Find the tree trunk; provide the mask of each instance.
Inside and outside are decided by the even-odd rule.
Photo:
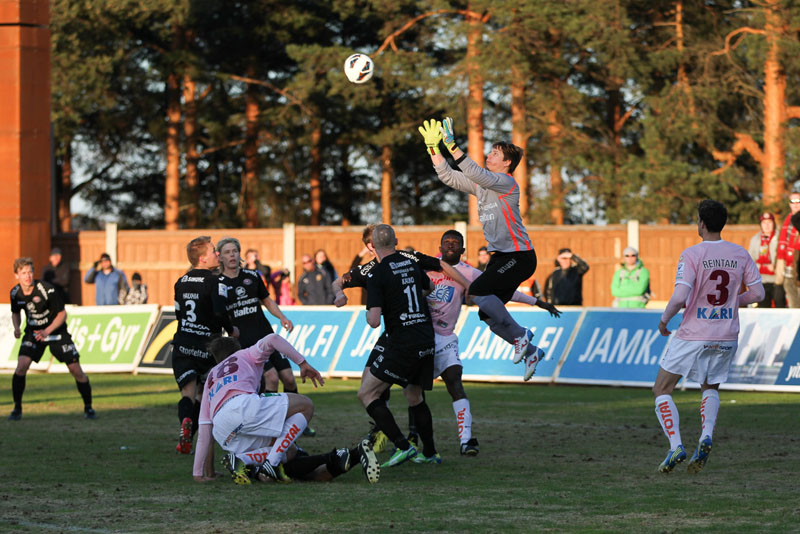
[[[529,191],[529,182],[526,152],[528,136],[526,125],[525,86],[525,81],[517,68],[512,66],[512,80],[511,91],[512,99],[511,110],[512,132],[512,143],[523,149],[523,156],[514,173],[514,177],[520,189],[520,197],[519,206],[523,222],[527,225],[530,208]]]
[[[181,116],[181,105],[180,101],[181,87],[180,78],[177,73],[173,72],[167,76],[167,116],[168,122],[166,144],[166,162],[165,203],[164,210],[165,230],[177,230],[179,226],[180,159],[179,138],[179,128]]]
[[[310,203],[311,215],[310,224],[316,226],[321,224],[322,169],[322,162],[321,143],[322,131],[319,119],[314,119],[311,134],[311,146],[310,150],[311,158],[310,189]]]
[[[199,224],[199,177],[198,168],[199,154],[197,148],[197,116],[196,85],[190,73],[185,73],[183,90],[184,102],[184,132],[186,140],[186,187],[188,195],[185,213],[185,227],[190,228],[197,228]]]
[[[553,104],[550,110],[546,113],[547,127],[549,142],[549,173],[550,191],[552,200],[551,217],[552,224],[564,225],[565,201],[565,194],[563,180],[561,172],[561,150],[563,127],[561,123],[557,104],[560,93],[560,80],[555,79],[553,83]]]
[[[71,143],[71,139],[65,139],[64,153],[61,159],[61,164],[58,168],[59,173],[56,192],[57,198],[58,228],[60,232],[66,233],[71,231],[71,210],[70,206],[71,194],[71,176],[72,172],[71,163],[72,156]]]
[[[394,174],[392,163],[393,152],[390,145],[383,145],[381,153],[381,202],[382,214],[381,221],[385,224],[391,224],[392,220],[392,207],[391,203],[392,189]]]
[[[467,117],[468,153],[469,157],[479,165],[484,166],[484,142],[482,117],[483,97],[483,80],[480,67],[477,63],[478,48],[482,37],[482,22],[476,18],[470,18],[467,39],[466,64],[468,79]],[[470,194],[468,199],[469,213],[468,220],[470,225],[479,225],[477,205],[477,198]]]
[[[786,74],[780,60],[780,40],[786,36],[787,29],[779,11],[780,7],[778,0],[769,0],[765,9],[766,13],[765,27],[768,50],[764,66],[764,160],[762,168],[762,192],[764,205],[769,206],[781,200],[785,193],[785,183],[784,174],[785,170],[786,118]]]
[[[243,182],[242,186],[243,196],[244,224],[246,228],[257,228],[259,223],[259,214],[257,198],[258,188],[258,120],[259,112],[258,91],[256,85],[248,84],[245,97],[245,117],[246,121],[244,154],[245,158]],[[247,74],[251,76],[252,72]]]

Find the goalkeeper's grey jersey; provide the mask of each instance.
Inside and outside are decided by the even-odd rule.
[[[519,209],[519,188],[513,177],[507,174],[492,172],[478,165],[470,157],[465,157],[459,165],[462,171],[453,169],[446,161],[434,166],[440,180],[449,186],[477,197],[479,218],[482,224],[484,236],[490,251],[511,252],[532,250],[532,244],[523,224]]]

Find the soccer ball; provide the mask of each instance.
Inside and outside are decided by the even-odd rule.
[[[364,54],[357,53],[348,57],[344,64],[344,71],[349,81],[356,84],[360,84],[365,83],[371,79],[374,73],[374,63],[370,57]]]

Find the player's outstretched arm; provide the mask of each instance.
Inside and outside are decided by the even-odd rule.
[[[423,125],[418,128],[418,130],[423,137],[428,152],[434,165],[436,165],[444,161],[444,159],[440,152],[439,143],[442,139],[441,123],[434,119],[423,121]]]
[[[303,383],[305,383],[307,377],[311,380],[314,387],[323,386],[324,384],[324,379],[320,373],[305,360],[300,366],[300,376]]]
[[[452,266],[440,259],[440,264],[444,273],[463,287],[465,291],[468,291],[470,285],[470,281],[465,278],[461,273]]]
[[[293,323],[282,312],[279,307],[277,303],[269,297],[267,297],[261,301],[270,313],[270,314],[279,319],[282,326],[287,332],[291,332],[293,328]]]
[[[335,296],[334,303],[335,307],[341,307],[347,304],[348,300],[347,297],[343,291],[343,282],[342,277],[338,277],[332,284],[332,288]]]

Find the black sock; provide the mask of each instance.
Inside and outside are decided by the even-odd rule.
[[[390,392],[391,388],[390,387],[385,389],[383,393],[381,394],[380,399],[382,400],[388,405],[390,398]]]
[[[326,455],[314,455],[296,456],[291,461],[287,461],[284,465],[284,470],[287,476],[294,479],[302,479],[311,473],[321,465],[326,465],[329,455],[325,454]]]
[[[379,398],[371,403],[366,409],[368,414],[373,418],[378,428],[384,432],[389,440],[393,442],[398,449],[407,450],[410,445],[408,441],[403,435],[388,407],[383,400]]]
[[[328,471],[334,478],[343,474],[346,472],[341,470],[338,459],[337,449],[333,449],[331,452],[326,455],[326,467]],[[351,457],[351,465],[354,463]]]
[[[291,389],[287,388],[284,384],[284,393],[292,393],[297,394],[298,392],[297,386],[296,385],[294,389]]]
[[[423,453],[427,458],[437,453],[434,442],[433,433],[432,415],[426,402],[423,402],[409,409],[414,411],[414,417],[419,431],[420,437],[423,443]]]
[[[182,397],[178,404],[178,417],[180,422],[182,423],[184,419],[188,417],[191,418],[193,411],[194,407],[194,403],[192,399],[188,397],[182,396]]]
[[[22,399],[23,393],[25,389],[26,383],[26,375],[19,375],[15,373],[12,377],[12,391],[13,401],[15,406],[15,410],[21,410],[22,404]]]
[[[193,408],[191,417],[192,419],[192,436],[196,435],[199,425],[199,418],[201,407],[201,402],[193,402]]]
[[[351,465],[356,465],[360,463],[361,461],[361,455],[359,450],[358,447],[354,447],[350,449],[349,450],[351,458]]]
[[[76,385],[79,392],[83,400],[85,409],[90,409],[92,406],[92,395],[91,386],[87,377],[87,382],[78,382],[76,379]]]
[[[413,408],[409,406],[408,409],[408,424],[409,434],[418,434],[418,432],[415,417],[415,412]]]

